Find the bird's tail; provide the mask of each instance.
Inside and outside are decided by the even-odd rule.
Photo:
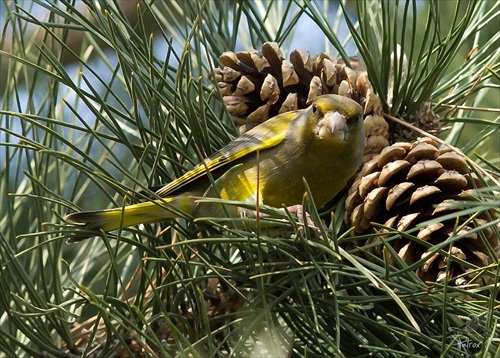
[[[68,242],[78,242],[93,236],[99,235],[102,230],[106,232],[136,225],[143,223],[150,223],[166,219],[175,218],[180,217],[179,212],[183,212],[187,214],[191,214],[196,206],[192,198],[179,196],[160,200],[149,201],[119,208],[96,211],[85,211],[72,213],[66,216],[65,220],[82,228],[91,232],[84,232],[74,235],[69,238]]]

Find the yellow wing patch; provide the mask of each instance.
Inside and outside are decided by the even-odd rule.
[[[192,170],[158,190],[156,194],[161,197],[167,197],[172,192],[193,181],[206,175],[208,171],[213,171],[245,156],[256,151],[267,149],[275,146],[281,143],[285,137],[287,128],[290,122],[304,111],[294,111],[282,114],[272,118],[263,123],[258,126],[253,128],[224,147]]]

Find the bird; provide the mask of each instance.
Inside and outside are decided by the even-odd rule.
[[[362,107],[356,101],[344,96],[326,94],[315,98],[307,108],[283,113],[269,119],[238,137],[188,172],[158,189],[150,200],[114,209],[75,212],[65,216],[67,222],[82,229],[70,237],[68,242],[76,242],[111,231],[140,224],[178,218],[182,213],[195,217],[248,217],[253,215],[248,204],[255,206],[262,204],[278,208],[292,207],[301,204],[308,185],[316,207],[320,208],[332,199],[346,184],[361,165],[365,143]],[[240,202],[242,206],[232,205],[222,205],[216,201],[199,200],[203,197],[216,198]]]

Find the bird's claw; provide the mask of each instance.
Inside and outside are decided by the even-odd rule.
[[[315,226],[315,225],[309,213],[305,211],[302,205],[298,204],[290,206],[289,205],[286,209],[289,213],[295,215],[297,218],[299,223],[304,224],[304,223],[308,225],[309,226]]]

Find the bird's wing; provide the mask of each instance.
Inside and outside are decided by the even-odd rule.
[[[192,170],[170,183],[164,186],[155,193],[161,197],[166,197],[183,186],[196,180],[206,175],[208,170],[211,172],[224,166],[229,165],[237,160],[254,152],[270,148],[275,146],[282,142],[285,137],[287,128],[290,122],[298,115],[300,115],[301,111],[292,111],[276,116],[253,128],[224,147]]]

